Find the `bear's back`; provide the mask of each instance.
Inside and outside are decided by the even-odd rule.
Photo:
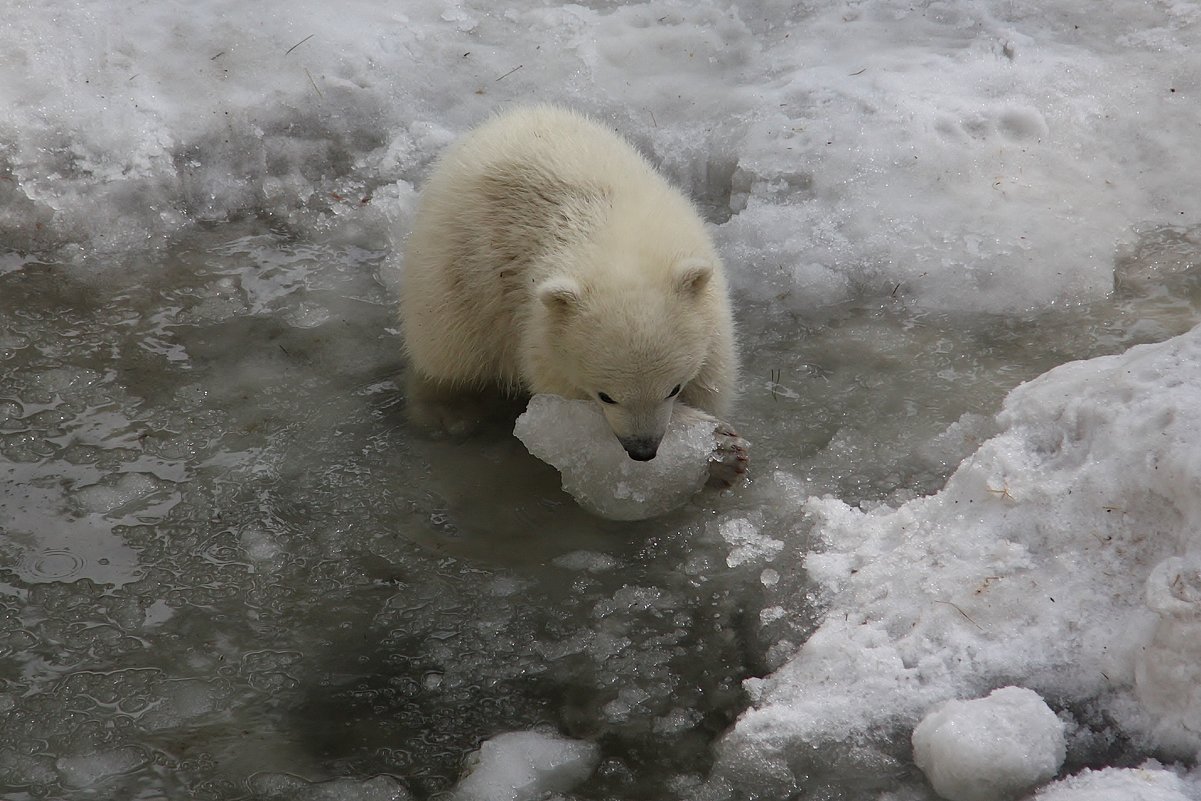
[[[531,315],[537,312],[536,288],[549,278],[568,276],[591,291],[630,294],[669,292],[674,283],[674,265],[689,257],[714,265],[714,297],[724,304],[725,284],[720,261],[692,203],[661,176],[642,155],[617,134],[575,112],[548,106],[515,109],[488,120],[444,153],[426,184],[405,259],[401,315],[407,349],[416,364],[455,382],[477,381],[488,375],[506,385],[529,385],[529,376],[522,375],[521,340],[527,338]]]
[[[662,181],[644,157],[617,134],[574,111],[547,105],[520,108],[495,116],[477,128],[448,152],[446,158],[455,160],[457,169],[466,173],[484,173],[497,170],[516,169],[541,177],[570,183],[603,184],[615,187],[656,184]]]

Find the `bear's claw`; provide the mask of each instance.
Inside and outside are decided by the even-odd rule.
[[[737,433],[728,423],[719,422],[714,430],[715,447],[709,458],[709,473],[708,486],[720,490],[731,488],[742,480],[748,470],[750,444]]]

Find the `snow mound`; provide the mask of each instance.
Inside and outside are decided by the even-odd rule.
[[[790,661],[766,679],[747,681],[754,704],[719,745],[718,775],[735,782],[755,782],[742,767],[754,760],[783,787],[792,786],[824,756],[838,770],[875,772],[876,786],[885,787],[903,755],[890,743],[940,701],[975,696],[1016,680],[1061,703],[1101,702],[1120,734],[1168,756],[1192,757],[1201,746],[1201,711],[1192,689],[1201,685],[1198,555],[1201,551],[1201,449],[1201,333],[1201,327],[1163,343],[1135,347],[1123,354],[1065,364],[1011,391],[997,420],[999,433],[963,462],[941,492],[902,505],[862,511],[833,498],[812,498],[805,504],[817,546],[805,556],[805,569],[829,605],[820,625]],[[840,768],[836,756],[845,741],[862,743]]]
[[[526,411],[517,420],[514,432],[532,454],[561,471],[563,488],[584,507],[603,517],[619,520],[639,520],[663,514],[686,503],[707,482],[709,458],[714,446],[712,422],[681,423],[673,420],[654,460],[640,463],[630,458],[615,437],[600,411],[591,402],[567,400],[556,396],[541,394],[532,398]]]
[[[939,795],[952,801],[994,801],[1013,797],[1054,776],[1064,761],[1066,752],[1064,725],[1038,694],[1025,688],[1007,687],[995,691],[985,698],[963,701],[948,701],[932,710],[914,730],[912,738],[915,760]]]

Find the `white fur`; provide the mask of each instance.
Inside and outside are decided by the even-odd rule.
[[[733,328],[722,264],[694,207],[622,138],[577,113],[546,105],[512,111],[490,119],[442,155],[425,187],[405,260],[401,318],[410,374],[410,406],[418,419],[450,426],[448,419],[429,407],[498,387],[512,396],[541,392],[596,401],[630,454],[657,444],[672,413],[725,415],[732,400],[736,378]],[[667,398],[676,385],[684,385],[678,397]],[[602,403],[597,393],[604,393],[618,403]]]

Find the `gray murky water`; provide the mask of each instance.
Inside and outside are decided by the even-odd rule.
[[[1185,331],[1201,319],[1201,231],[1150,230],[1120,259],[1111,300],[1020,318],[920,313],[888,295],[804,317],[740,306],[746,391],[735,421],[753,443],[753,481],[725,497],[709,495],[668,518],[636,524],[605,522],[582,513],[557,488],[557,476],[502,429],[466,442],[428,440],[406,427],[398,377],[403,369],[380,253],[289,240],[282,234],[228,225],[197,234],[166,252],[71,265],[0,255],[0,795],[7,799],[258,799],[263,774],[290,773],[310,780],[384,773],[399,777],[419,799],[451,788],[466,753],[492,734],[542,723],[601,744],[603,765],[580,799],[663,798],[706,773],[710,744],[743,708],[740,681],[770,670],[812,624],[815,608],[764,628],[758,614],[770,597],[802,603],[805,577],[791,567],[807,543],[796,509],[803,494],[834,493],[848,501],[897,502],[935,489],[983,436],[1007,389],[1064,361],[1113,352]],[[785,544],[769,581],[762,560],[735,558],[721,526],[739,518]]]

